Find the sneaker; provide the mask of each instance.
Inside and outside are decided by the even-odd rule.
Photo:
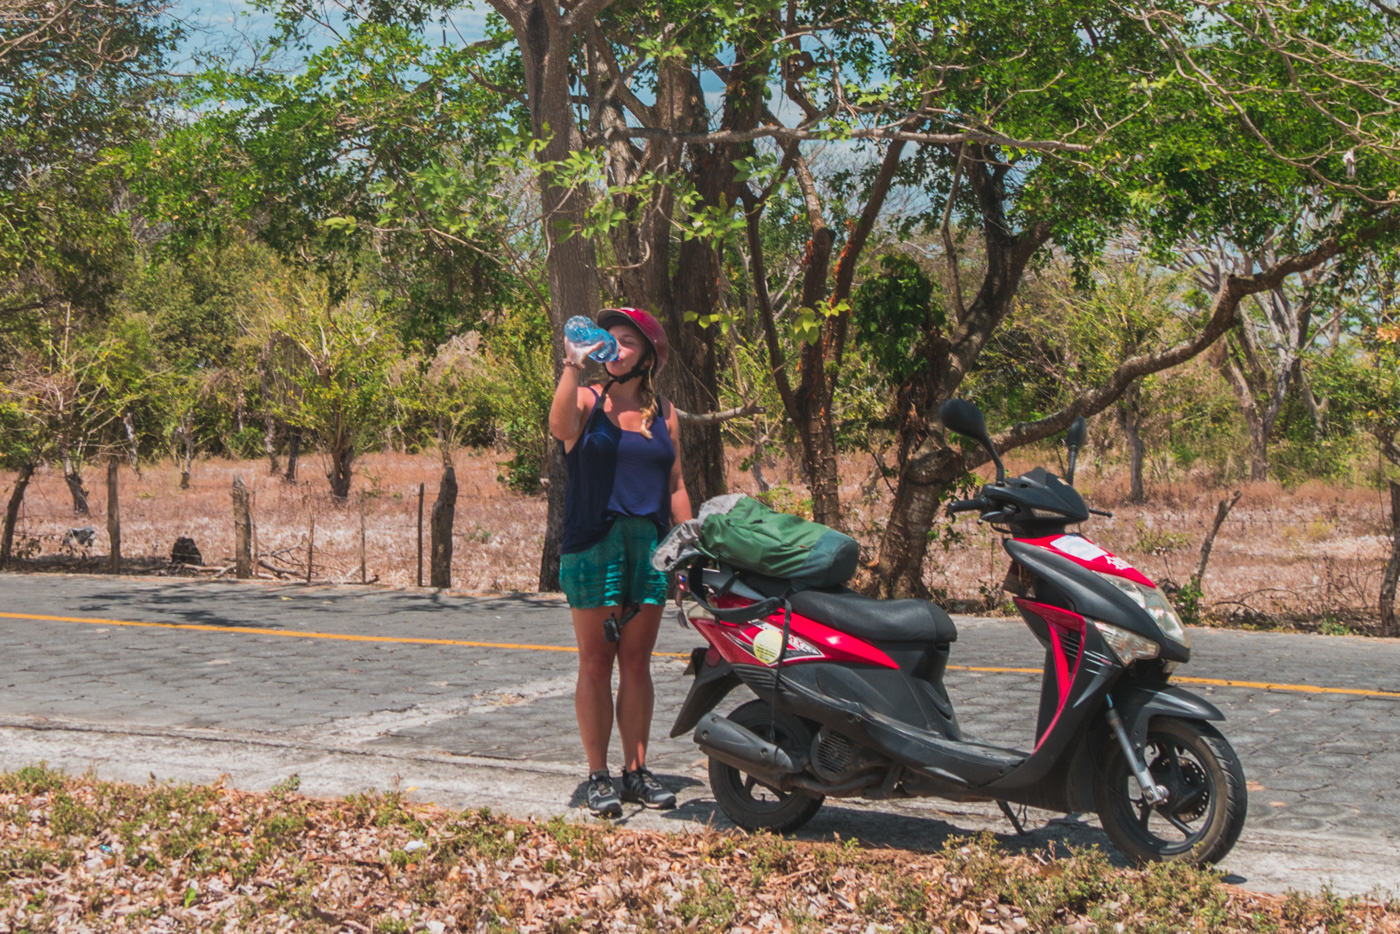
[[[640,803],[647,807],[662,809],[670,809],[676,806],[676,795],[665,789],[648,769],[641,767],[634,771],[624,770],[622,774],[622,800]]]
[[[587,794],[588,806],[598,815],[604,817],[619,817],[622,813],[622,805],[611,777],[607,770],[601,770],[589,774]]]

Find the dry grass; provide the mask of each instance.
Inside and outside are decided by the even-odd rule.
[[[417,584],[419,484],[424,485],[423,576],[427,580],[427,527],[442,470],[436,455],[369,454],[356,461],[353,493],[345,504],[331,496],[318,458],[303,460],[296,483],[269,473],[266,461],[207,460],[195,463],[189,490],[179,490],[179,471],[167,464],[146,465],[139,475],[123,467],[119,475],[123,558],[133,571],[165,571],[176,537],[193,538],[207,567],[224,569],[233,563],[234,537],[231,493],[234,476],[241,476],[250,489],[257,552],[264,561],[297,576],[304,576],[310,539],[315,580],[359,582],[362,509],[366,579],[399,588]],[[497,457],[487,452],[460,455],[455,463],[459,490],[455,514],[453,586],[465,592],[536,591],[546,507],[544,497],[515,495],[497,480]],[[107,553],[105,473],[92,468],[85,476],[92,515],[76,517],[62,475],[52,470],[37,473],[27,493],[16,535],[16,549],[33,553],[21,567],[101,570]],[[98,534],[87,561],[73,561],[61,542],[67,528],[91,524]],[[13,477],[2,475],[6,497]]]
[[[318,458],[306,459],[296,484],[270,475],[265,462],[202,461],[195,465],[190,490],[178,489],[178,471],[164,463],[121,472],[123,554],[130,570],[166,574],[171,547],[178,535],[192,536],[210,567],[223,568],[232,563],[233,533],[230,491],[234,475],[241,475],[252,490],[258,552],[271,564],[302,576],[314,517],[314,573],[317,580],[359,581],[361,505],[364,511],[366,575],[384,585],[404,587],[416,585],[418,488],[425,485],[424,515],[430,514],[441,469],[435,455],[369,454],[356,461],[354,492],[346,505],[332,500]],[[1268,483],[1247,486],[1216,539],[1204,583],[1206,612],[1221,623],[1366,630],[1376,624],[1379,580],[1389,549],[1388,506],[1379,491],[1308,484],[1292,490]],[[453,572],[453,589],[477,593],[536,590],[546,507],[544,497],[515,494],[498,481],[499,464],[508,456],[491,450],[459,453]],[[1190,579],[1219,501],[1232,492],[1189,480],[1151,486],[1146,505],[1128,504],[1126,477],[1118,470],[1097,471],[1091,463],[1080,472],[1079,485],[1090,504],[1114,511],[1113,518],[1094,517],[1083,529],[1096,542],[1131,561],[1155,580],[1180,584]],[[86,473],[93,516],[75,518],[62,477],[52,470],[38,473],[30,487],[15,539],[25,568],[99,570],[106,551],[104,475],[94,468]],[[960,610],[1000,611],[1004,603],[997,589],[1006,566],[998,536],[966,517],[954,527],[963,534],[947,551],[933,542],[924,578],[931,589]],[[851,456],[841,464],[848,524],[873,561],[890,499],[888,487],[874,476],[869,457]],[[790,460],[766,463],[764,473],[779,508],[805,509],[805,488]],[[98,537],[86,561],[77,561],[59,544],[68,527],[94,525]],[[730,488],[755,493],[755,477],[738,469],[738,455],[731,458]],[[13,474],[0,474],[0,489],[7,498]],[[1031,466],[1012,460],[1012,472]]]
[[[0,777],[0,931],[185,931],[308,932],[581,931],[824,932],[828,931],[1129,932],[1400,931],[1399,907],[1392,902],[1321,895],[1265,896],[1227,886],[1212,872],[1175,863],[1116,870],[1100,851],[1015,854],[1000,851],[990,836],[951,840],[939,854],[870,849],[850,843],[805,843],[762,834],[639,831],[553,820],[545,823],[411,804],[396,792],[322,801],[295,794],[295,781],[266,794],[248,794],[219,785],[124,784],[69,777],[35,765]]]

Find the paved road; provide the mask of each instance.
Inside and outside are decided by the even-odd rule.
[[[456,807],[488,807],[516,815],[582,817],[581,755],[572,710],[573,660],[566,608],[551,596],[472,597],[421,591],[0,574],[0,770],[37,762],[112,779],[210,781],[224,776],[236,786],[262,790],[295,774],[304,792],[327,795],[397,787],[416,798]],[[1400,641],[1197,630],[1193,663],[1180,673],[1228,714],[1224,731],[1241,756],[1250,785],[1249,817],[1242,839],[1223,864],[1234,882],[1260,891],[1400,892],[1400,799],[1391,792],[1400,769]],[[991,828],[1008,847],[1108,843],[1092,816],[1030,812],[1031,834],[1018,839],[992,806],[931,801],[871,804],[832,800],[802,833],[810,838],[857,837],[874,845],[937,849],[951,836]],[[1038,692],[1035,675],[973,668],[1038,668],[1039,647],[1018,622],[961,618],[949,684],[966,730],[1011,745],[1028,745]],[[665,814],[628,808],[623,824],[681,830],[707,823],[728,826],[709,795],[702,757],[688,738],[665,738],[684,692],[683,658],[699,638],[666,619],[655,667],[658,694],[651,767],[680,790],[681,807]]]

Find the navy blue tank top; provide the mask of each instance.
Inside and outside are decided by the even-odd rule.
[[[667,403],[662,402],[650,426],[651,439],[639,432],[625,431],[614,424],[604,411],[603,394],[594,389],[596,401],[578,441],[564,456],[567,472],[564,521],[561,553],[581,552],[605,537],[617,517],[651,518],[660,536],[670,528],[670,477],[676,450],[663,414]]]

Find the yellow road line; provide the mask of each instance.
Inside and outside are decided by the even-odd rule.
[[[137,621],[0,612],[0,618],[129,627],[249,634],[297,638],[381,643],[421,644],[566,652],[577,652],[577,647],[534,644],[499,643],[419,637],[381,636],[305,631],[292,631],[246,626],[225,626],[206,624],[187,624]]]
[[[1320,694],[1333,694],[1371,697],[1400,698],[1400,692],[1354,688],[1345,688],[1295,684],[1174,676],[1173,682],[1229,687]],[[1040,674],[1040,668],[985,667],[950,665],[947,670],[955,670],[985,673],[1018,673],[1036,675]]]
[[[435,645],[577,653],[577,647],[538,644],[491,642],[420,637],[363,635],[309,631],[291,631],[258,627],[171,623],[16,613],[0,611],[0,618],[113,626],[245,634],[296,638],[378,643]],[[1189,677],[1174,677],[1176,682],[1228,687],[1304,693],[1393,698],[1400,698],[1400,692],[1366,689]],[[1017,667],[993,667],[949,665],[949,670],[983,673],[1007,673],[1039,675],[1040,669]],[[654,652],[655,657],[689,659],[690,653]]]
[[[1228,687],[1287,691],[1318,694],[1337,694],[1369,697],[1400,698],[1400,692],[1379,690],[1288,684],[1276,684],[1268,682],[1257,682],[1228,679],[1213,679],[1189,677],[1173,677],[1172,681]]]

